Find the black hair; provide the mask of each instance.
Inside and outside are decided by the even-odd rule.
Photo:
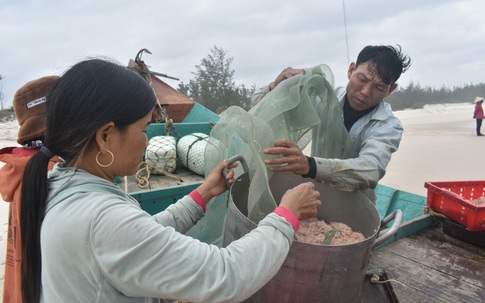
[[[44,145],[54,154],[61,157],[65,162],[65,166],[73,166],[77,159],[95,140],[96,131],[103,125],[112,121],[121,132],[128,126],[145,116],[155,108],[156,98],[152,89],[144,79],[132,70],[107,59],[87,59],[74,65],[61,77],[47,98],[46,109],[46,129]],[[21,195],[22,275],[22,290],[23,302],[36,303],[40,301],[41,287],[41,262],[40,229],[45,213],[49,188],[47,177],[48,164],[51,158],[42,152],[38,152],[29,161],[23,174]]]
[[[397,47],[389,46],[366,46],[359,54],[356,63],[356,67],[368,61],[370,67],[375,69],[378,75],[386,84],[391,85],[395,83],[399,78],[411,65],[411,60],[408,56],[403,54],[399,45]]]

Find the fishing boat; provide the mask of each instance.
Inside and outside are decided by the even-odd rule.
[[[428,182],[422,185],[428,188],[428,196],[423,196],[400,190],[380,184],[376,188],[377,199],[375,207],[381,220],[398,210],[402,211],[402,220],[396,232],[388,239],[373,249],[369,259],[358,302],[485,302],[485,220],[484,216],[485,206],[476,207],[470,211],[464,203],[469,203],[471,191],[476,195],[484,195],[485,181],[446,183]],[[163,210],[201,184],[204,177],[194,173],[182,166],[177,165],[177,170],[170,176],[162,174],[149,176],[147,184],[142,189],[136,176],[126,177],[120,181],[119,186],[139,201],[143,209],[149,213],[154,214]],[[185,103],[179,106],[186,111],[180,114],[177,122],[153,123],[147,127],[147,138],[169,134],[178,139],[193,133],[204,133],[208,135],[219,120],[219,116],[196,102],[191,101],[189,106]],[[463,222],[463,218],[468,216],[478,214],[471,222]],[[178,108],[177,102],[169,104],[168,108]],[[160,85],[159,88],[170,90],[169,86]],[[446,212],[449,208],[453,209],[452,213]],[[382,226],[383,231],[390,226]],[[470,231],[470,224],[475,225]],[[170,91],[175,95],[181,93]]]
[[[379,184],[376,189],[377,198],[376,207],[380,217],[384,218],[397,209],[402,210],[403,214],[402,222],[395,234],[373,251],[369,261],[368,274],[363,288],[374,298],[380,296],[380,301],[374,301],[368,298],[361,302],[485,302],[485,233],[481,231],[471,232],[452,219],[428,212],[428,199],[434,199],[434,196],[426,197]],[[201,184],[204,177],[193,173],[181,166],[176,173],[178,179],[162,175],[150,176],[150,187],[141,190],[133,176],[121,181],[120,186],[125,189],[140,202],[143,209],[152,214],[163,210]],[[218,116],[196,103],[188,114],[181,122],[172,124],[173,135],[180,137],[197,132],[209,134],[212,127],[217,122]],[[155,123],[148,126],[147,134],[149,138],[164,133],[166,125],[163,123]],[[481,181],[483,191],[485,186],[485,181]],[[372,277],[380,279],[371,283]],[[201,123],[202,116],[206,121]]]

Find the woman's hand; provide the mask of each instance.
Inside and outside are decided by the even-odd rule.
[[[298,175],[307,175],[310,170],[310,165],[307,158],[300,149],[297,144],[293,142],[286,139],[280,139],[274,143],[274,147],[264,149],[263,153],[270,155],[282,155],[279,158],[265,159],[265,164],[272,165],[271,170],[277,172],[290,171]]]
[[[288,190],[283,196],[279,205],[285,208],[291,212],[300,220],[301,220],[313,217],[317,214],[317,209],[321,204],[320,197],[320,193],[316,191],[313,182],[306,182],[298,185],[293,188]]]
[[[234,179],[234,171],[231,169],[238,166],[236,163],[232,164],[227,171],[225,177],[223,173],[224,169],[227,165],[228,162],[227,159],[217,165],[207,176],[205,180],[196,190],[202,197],[205,202],[209,202],[212,198],[219,195],[223,193],[227,190],[226,181],[230,184],[232,184]]]

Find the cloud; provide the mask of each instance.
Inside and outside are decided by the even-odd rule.
[[[234,58],[232,65],[236,82],[247,86],[268,84],[284,67],[309,67],[325,62],[332,68],[338,85],[345,85],[347,66],[365,45],[372,44],[401,45],[404,52],[411,56],[414,65],[399,80],[404,87],[411,82],[438,88],[444,85],[450,87],[483,82],[485,24],[481,15],[485,8],[485,2],[480,0],[446,1],[433,0],[429,1],[413,0],[404,2],[377,0],[317,1],[305,0],[297,1],[256,0],[236,1],[164,1],[150,0],[134,2],[125,0],[85,1],[48,0],[40,2],[31,0],[2,3],[0,10],[1,28],[0,67],[1,85],[5,98],[10,103],[15,91],[27,81],[49,74],[60,74],[72,64],[88,56],[108,56],[125,65],[142,48],[148,48],[153,55],[145,54],[143,58],[152,69],[179,78],[185,82],[189,81],[195,68],[215,45],[227,51],[227,56]],[[168,84],[177,87],[178,81],[166,80]],[[344,2],[346,20],[344,24]]]

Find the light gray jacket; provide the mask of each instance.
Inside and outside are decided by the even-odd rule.
[[[314,157],[317,168],[315,180],[321,182],[331,185],[345,191],[361,190],[371,201],[376,202],[375,188],[380,179],[384,177],[392,153],[397,151],[402,137],[403,129],[401,122],[392,112],[391,106],[382,100],[375,109],[358,120],[352,127],[349,132],[350,137],[358,156],[353,158],[346,159],[326,158]],[[325,138],[318,134],[322,133],[318,126],[315,128],[312,144],[312,157],[316,146],[324,144],[330,144],[324,142]],[[269,91],[269,86],[264,86],[257,91],[253,96],[251,102],[253,106],[259,102]],[[338,87],[335,92],[342,108],[344,103],[345,89],[342,87]]]
[[[139,203],[114,184],[81,170],[56,166],[49,174],[50,191],[46,213],[41,229],[42,269],[42,302],[159,302],[158,298],[187,300],[193,302],[239,302],[253,294],[276,274],[286,257],[294,237],[294,232],[291,226],[284,218],[272,213],[262,220],[257,228],[240,240],[232,243],[226,248],[219,248],[182,235],[203,216],[202,209],[188,195],[153,217],[141,209]]]
[[[392,153],[398,149],[402,136],[403,128],[401,122],[392,112],[391,106],[382,100],[375,109],[355,122],[349,131],[349,135],[355,149],[358,153],[357,157],[346,159],[331,159],[315,157],[317,169],[316,180],[329,184],[346,191],[360,190],[372,201],[376,202],[375,188],[380,180],[384,177],[387,166],[391,158]],[[342,88],[337,88],[336,93],[342,107],[344,103],[345,90]],[[311,144],[324,144],[324,138],[318,138],[317,142]]]

